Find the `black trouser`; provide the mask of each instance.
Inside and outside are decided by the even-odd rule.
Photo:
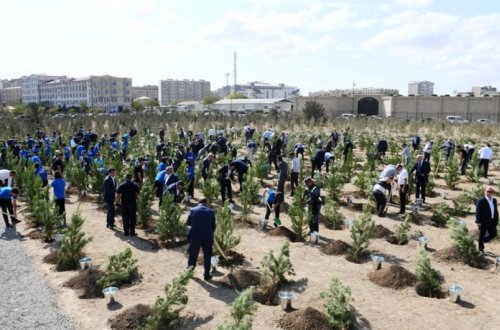
[[[269,154],[268,158],[269,168],[269,172],[271,171],[272,165],[273,164],[274,164],[275,170],[278,171],[279,169],[277,161],[277,153],[273,151],[270,151]]]
[[[490,221],[486,223],[482,223],[479,229],[478,248],[481,251],[485,250],[484,249],[484,243],[488,242],[493,239],[497,236],[497,230],[496,228],[497,224],[491,220],[492,221]],[[488,237],[484,237],[486,236],[486,232],[488,232]]]
[[[484,166],[484,178],[487,178],[489,162],[489,159],[485,159],[481,158],[479,161],[478,168],[478,175],[482,166],[483,168]]]
[[[401,214],[405,213],[406,197],[407,195],[408,185],[400,185],[399,193],[400,205],[400,212]]]
[[[0,206],[3,213],[3,218],[7,227],[10,226],[9,221],[9,216],[10,214],[11,221],[17,220],[14,216],[12,200],[10,199],[0,199]]]
[[[416,197],[417,199],[421,197],[424,202],[425,202],[426,193],[426,189],[427,179],[421,179],[417,178],[415,183],[416,187]]]
[[[207,181],[208,177],[208,172],[203,170],[202,169],[201,175],[205,183]]]
[[[329,167],[330,163],[333,159],[334,158],[329,158],[329,159],[325,161],[326,174],[327,173],[329,173]]]
[[[430,162],[431,153],[424,152],[424,159],[422,160],[429,162]]]
[[[155,181],[156,192],[156,197],[160,198],[161,201],[161,197],[163,194],[164,185],[162,181]]]
[[[384,212],[386,205],[387,202],[384,193],[381,192],[377,190],[373,191],[373,196],[375,197],[376,201],[376,208],[378,216],[384,216]]]
[[[56,208],[57,208],[59,214],[63,220],[64,224],[66,224],[65,204],[65,199],[63,198],[61,199],[55,199]]]
[[[247,174],[247,172],[243,172],[243,173],[238,172],[238,179],[240,187],[240,190],[238,191],[242,192],[243,186],[242,186],[244,181]]]
[[[413,149],[414,151],[419,149],[419,145],[417,144],[412,144]]]
[[[277,189],[280,192],[284,194],[285,190],[284,186],[285,186],[286,179],[286,175],[280,173],[280,176],[278,180]]]
[[[194,181],[196,180],[192,179],[194,180],[188,180],[187,188],[187,192],[189,196],[194,197]]]
[[[291,196],[293,196],[295,191],[295,188],[298,186],[299,172],[292,172],[291,175]]]
[[[313,160],[312,163],[312,170],[311,175],[312,179],[314,177],[314,173],[316,169],[320,172],[321,172],[322,164],[318,162]]]
[[[129,204],[122,203],[121,207],[121,211],[123,223],[124,232],[126,235],[129,234],[135,234],[136,216],[136,203],[132,204],[128,203]]]
[[[107,208],[107,216],[106,221],[107,219],[107,227],[109,227],[114,226],[115,210],[114,199],[110,199],[112,200],[106,200]]]
[[[465,158],[461,159],[460,166],[460,171],[461,175],[465,175],[466,174],[466,170],[468,161],[467,157],[463,157]]]
[[[200,248],[202,248],[204,256],[204,276],[210,275],[210,271],[212,252],[213,239],[201,240],[195,240],[190,240],[189,250],[188,267],[193,267],[193,270],[196,266]]]
[[[229,179],[225,179],[221,181],[220,180],[221,190],[221,198],[223,203],[224,203],[226,194],[226,190],[227,190],[227,194],[229,199],[232,200],[232,191],[231,182]]]
[[[267,203],[266,208],[266,210],[265,219],[268,220],[270,215],[272,211],[273,203]],[[280,212],[280,205],[277,205],[274,211],[275,213],[275,218],[279,218]]]
[[[301,154],[302,162],[304,162],[304,149],[302,148],[298,149],[297,148],[296,154],[297,158],[299,154],[300,156]]]
[[[310,233],[311,232],[319,232],[319,220],[321,205],[318,206],[317,205],[311,214],[310,224],[309,222]]]

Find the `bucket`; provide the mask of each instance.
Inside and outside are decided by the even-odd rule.
[[[319,239],[319,233],[314,231],[310,235],[310,242],[316,244],[318,243]]]
[[[290,311],[292,308],[292,300],[294,295],[293,292],[289,291],[280,291],[279,293],[280,303],[282,310],[286,311]]]
[[[261,230],[264,230],[266,227],[268,223],[268,220],[266,219],[261,219],[260,222],[260,226]]]
[[[382,268],[382,262],[384,261],[384,257],[383,256],[375,255],[371,255],[372,263],[374,271]]]
[[[107,287],[102,290],[103,295],[104,294],[106,301],[107,305],[111,305],[116,303],[116,296],[119,290],[117,287]]]
[[[211,270],[212,272],[216,272],[217,271],[217,267],[219,263],[219,258],[216,256],[212,256],[211,259]]]
[[[91,259],[90,257],[86,257],[79,260],[80,264],[82,270],[89,269],[90,269],[91,265]]]
[[[56,233],[55,236],[55,241],[58,245],[59,244],[61,243],[64,236],[64,234],[60,233]]]
[[[424,236],[422,236],[418,238],[419,245],[419,249],[425,249],[423,250],[427,249],[427,244],[429,240],[428,237]]]
[[[460,301],[460,294],[462,293],[463,289],[461,286],[454,284],[452,284],[448,286],[448,290],[449,296],[450,301],[456,303]]]

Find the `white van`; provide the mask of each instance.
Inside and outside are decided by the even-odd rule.
[[[468,120],[466,120],[460,116],[457,116],[453,115],[451,116],[447,116],[446,119],[449,123],[455,124],[468,123]]]

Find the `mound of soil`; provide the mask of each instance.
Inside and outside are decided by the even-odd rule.
[[[456,247],[452,246],[447,248],[442,249],[435,252],[434,255],[438,260],[448,262],[457,261],[461,261],[462,257],[459,251]]]
[[[279,226],[281,227],[274,228],[268,231],[267,234],[271,236],[284,236],[289,239],[288,240],[292,242],[296,242],[297,240],[296,234],[289,229],[283,226]]]
[[[109,324],[112,329],[118,329],[122,330],[131,329],[129,330],[143,328],[146,324],[148,316],[152,313],[152,308],[146,305],[138,304],[126,310],[119,314],[114,318],[109,321]]]
[[[57,251],[53,251],[43,258],[43,262],[48,263],[46,264],[51,264],[56,265],[59,263],[59,259]]]
[[[376,229],[375,236],[377,238],[385,238],[389,236],[394,234],[392,231],[381,225],[376,225]]]
[[[336,240],[321,246],[320,251],[321,249],[321,252],[327,255],[341,255],[345,253],[348,249],[350,246],[346,243],[340,240]]]
[[[177,248],[185,245],[189,243],[186,237],[181,239],[174,242],[169,241],[167,242],[161,242],[160,240],[159,245],[163,248],[169,249],[173,248]],[[156,245],[155,243],[152,243],[152,249],[155,249]]]
[[[42,239],[42,232],[37,230],[36,230],[29,232],[26,236],[30,238],[30,239],[39,240],[37,239]]]
[[[65,282],[63,285],[64,286],[78,291],[78,299],[84,299],[103,298],[102,289],[97,283],[97,280],[101,278],[105,273],[101,271],[96,269],[92,269],[83,271],[74,277]]]
[[[278,284],[274,282],[270,281],[266,286],[262,286],[257,288],[253,293],[252,297],[254,301],[258,302],[264,305],[272,305],[274,306],[279,305],[278,288]]]
[[[226,275],[222,278],[221,283],[226,286],[233,288],[239,291],[243,290],[251,286],[256,286],[260,285],[261,281],[260,277],[260,273],[256,271],[247,270],[243,269],[237,269],[231,273]]]
[[[402,289],[409,286],[413,286],[416,282],[416,276],[408,271],[404,268],[400,266],[396,265],[390,265],[389,267],[385,267],[379,270],[374,271],[368,274],[368,278],[374,283],[383,287],[387,287],[392,288],[397,290]]]
[[[386,237],[386,241],[392,244],[398,245],[404,245],[408,244],[408,239],[400,243],[402,244],[399,244],[399,243],[395,235],[390,235]]]
[[[446,293],[441,290],[441,288],[436,292],[432,294],[428,291],[427,290],[423,290],[419,287],[417,285],[416,290],[417,294],[420,296],[429,298],[433,298],[442,299],[446,298]]]
[[[348,206],[347,207],[350,211],[361,212],[363,211],[363,203],[350,203],[346,205]]]
[[[411,212],[410,214],[411,220],[414,224],[421,225],[422,225],[428,221],[425,217],[425,216],[419,213],[415,212]]]
[[[308,307],[305,309],[301,309],[287,314],[281,318],[278,322],[278,327],[289,330],[326,330],[330,328],[323,314],[319,311],[313,308]]]
[[[234,251],[230,251],[228,255],[226,255],[227,259],[222,259],[219,261],[219,265],[223,267],[225,267],[237,265],[242,265],[246,257],[242,254]]]

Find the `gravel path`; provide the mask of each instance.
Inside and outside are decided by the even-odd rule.
[[[2,220],[0,232],[0,329],[76,329],[75,325],[59,309],[56,304],[56,299],[53,291],[48,285],[45,280],[33,267],[31,258],[24,251],[13,228],[6,231]]]

